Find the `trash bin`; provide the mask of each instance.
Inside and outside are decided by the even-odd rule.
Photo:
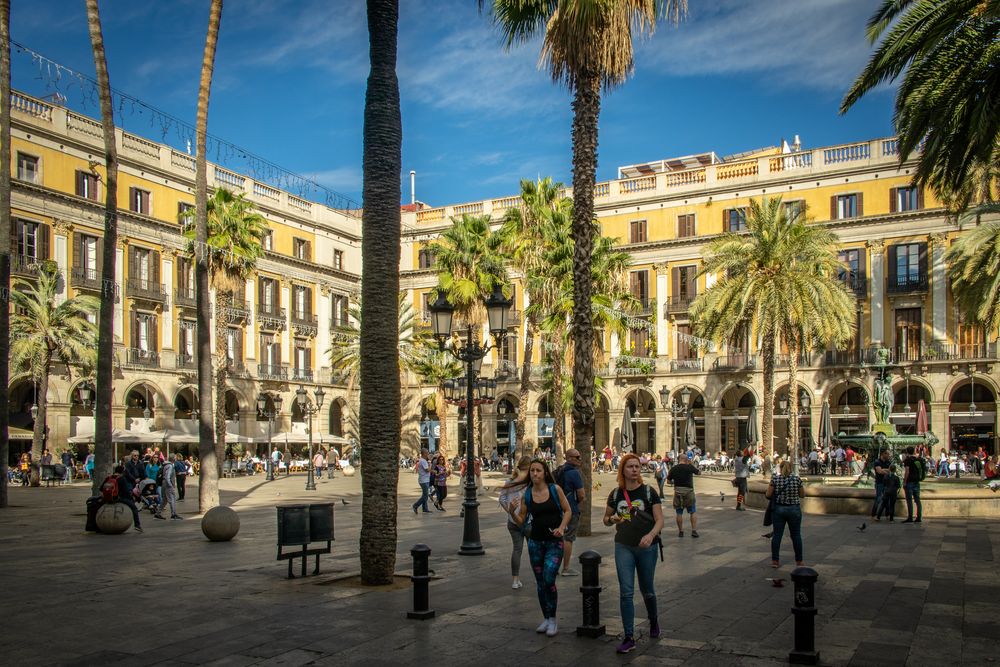
[[[277,507],[278,531],[278,546],[288,546],[305,545],[310,542],[310,513],[307,505],[288,505]]]
[[[86,500],[86,512],[87,516],[85,530],[89,532],[99,532],[96,520],[97,514],[98,511],[103,504],[103,498],[100,496],[92,496]]]
[[[334,529],[334,507],[333,503],[309,504],[309,537],[311,542],[328,542],[334,539],[333,533]]]

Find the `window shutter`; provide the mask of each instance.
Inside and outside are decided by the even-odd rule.
[[[722,227],[724,233],[730,231],[729,226],[729,218],[731,209],[724,209],[722,212]]]
[[[43,224],[39,224],[37,230],[38,239],[37,244],[37,259],[42,260],[46,260],[50,258],[50,229],[49,225]]]
[[[834,220],[838,219],[837,196],[835,195],[830,197],[830,219]]]
[[[96,275],[100,277],[103,265],[104,258],[103,254],[104,250],[104,246],[103,237],[98,237],[96,243]]]
[[[151,282],[153,287],[157,287],[160,286],[160,254],[157,250],[150,253],[151,258],[150,260],[152,265],[150,273],[152,279]]]
[[[310,262],[312,257],[311,248],[311,242],[307,240],[304,243],[304,259]]]
[[[128,208],[130,211],[139,212],[139,207],[137,206],[136,193],[136,187],[129,187],[129,204]]]
[[[890,245],[887,250],[887,257],[888,269],[887,274],[889,278],[889,285],[892,286],[896,285],[897,281],[897,245]]]
[[[867,251],[864,249],[858,249],[858,267],[857,274],[862,281],[866,278],[867,270]]]
[[[924,207],[924,190],[922,187],[918,187],[917,192],[917,209],[921,211]]]
[[[264,278],[258,278],[257,304],[259,310],[264,304]]]
[[[130,279],[135,279],[138,274],[138,255],[137,248],[131,246],[129,249],[128,275]]]
[[[630,292],[633,297],[638,297],[638,272],[630,272]]]
[[[928,275],[927,243],[918,243],[918,256],[919,272],[921,280],[926,280]]]
[[[305,288],[305,313],[307,317],[311,318],[313,307],[312,299],[313,297],[313,288]]]
[[[694,299],[698,293],[696,276],[697,274],[697,267],[694,266],[686,268],[688,283],[687,295],[689,299]]]
[[[149,345],[149,349],[152,351],[158,351],[158,318],[154,315],[148,315]]]
[[[680,270],[677,266],[671,269],[671,293],[672,297],[675,302],[680,298]]]
[[[133,309],[130,326],[130,339],[129,343],[132,348],[138,348],[138,343],[139,339],[138,332],[138,315]]]
[[[82,235],[78,232],[73,232],[73,252],[72,261],[74,269],[79,269],[81,266],[81,257]]]
[[[898,209],[898,204],[897,200],[898,196],[898,188],[889,188],[889,205],[890,213],[895,213]]]
[[[857,200],[857,212],[856,210],[857,217],[862,217],[864,214],[863,197],[863,193],[859,192],[856,194]]]

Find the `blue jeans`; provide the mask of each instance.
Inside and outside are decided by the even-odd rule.
[[[419,485],[421,489],[421,497],[412,506],[414,510],[422,506],[422,511],[429,512],[428,501],[430,484],[427,482],[420,482]]]
[[[875,487],[875,493],[874,500],[871,512],[872,517],[876,516],[877,513],[882,504],[884,493],[884,484],[882,483],[876,482]]]
[[[658,549],[655,544],[645,548],[630,546],[615,542],[615,562],[620,592],[620,605],[624,634],[629,637],[633,636],[635,615],[633,599],[635,575],[638,571],[638,582],[650,623],[656,623],[658,618],[654,582],[654,578]]]
[[[801,527],[802,517],[800,505],[782,505],[776,504],[772,513],[773,521],[773,532],[771,540],[772,561],[779,561],[779,552],[786,525],[788,526],[793,546],[795,561],[799,562],[803,560],[803,549],[801,535]]]
[[[908,520],[913,520],[913,505],[916,504],[916,520],[921,520],[922,510],[922,506],[920,498],[920,486],[919,482],[912,482],[904,484],[904,491],[907,508]]]

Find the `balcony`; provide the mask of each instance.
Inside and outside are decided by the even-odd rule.
[[[997,359],[997,343],[950,344],[944,343],[933,343],[921,347],[921,361],[945,360],[949,361],[960,360],[990,360]]]
[[[257,312],[257,318],[261,329],[273,331],[283,331],[286,327],[286,313],[284,308],[259,306]]]
[[[342,317],[338,318],[334,315],[331,319],[331,329],[345,328],[349,328],[350,324],[348,316],[345,313]],[[416,329],[430,328],[431,324],[428,314],[427,320],[418,319],[415,324]]]
[[[31,277],[36,276],[42,263],[49,260],[23,255],[11,254],[10,258],[11,266],[11,276],[15,275]]]
[[[229,304],[223,308],[223,314],[228,324],[244,324],[250,319],[250,310],[249,306],[245,300],[240,298],[232,298]]]
[[[723,355],[718,357],[714,362],[712,368],[717,371],[732,372],[736,371],[753,370],[757,367],[757,356],[752,354],[742,353]]]
[[[292,368],[292,375],[291,379],[294,381],[305,382],[313,382],[314,375],[312,369],[304,368]]]
[[[928,288],[928,279],[926,274],[915,276],[898,275],[888,280],[887,291],[890,294],[905,294],[919,292],[926,292]]]
[[[347,386],[349,379],[348,375],[339,369],[333,369],[325,368],[315,372],[316,382],[325,385]]]
[[[166,291],[163,285],[146,279],[136,278],[129,278],[126,283],[126,296],[135,299],[140,299],[160,303],[166,303]]]
[[[245,363],[242,359],[228,359],[227,357],[226,367],[228,375],[232,377],[246,377],[248,374]]]
[[[521,323],[521,311],[516,309],[511,308],[508,312],[506,318],[506,323],[508,327],[519,326]]]
[[[827,350],[824,352],[823,365],[827,367],[861,365],[863,357],[862,350],[854,350]]]
[[[258,378],[263,380],[288,381],[288,366],[283,364],[258,364]]]
[[[789,368],[792,356],[793,355],[786,354],[777,354],[775,357],[775,368]],[[808,352],[804,352],[797,355],[797,367],[800,368],[812,366],[812,354]]]
[[[547,364],[532,364],[530,368],[530,379],[535,380],[543,379],[546,373],[547,373],[551,370],[551,366]]]
[[[495,378],[500,381],[516,381],[519,377],[519,365],[515,362],[507,360],[500,360],[495,371]]]
[[[838,277],[848,291],[852,292],[857,298],[864,298],[867,296],[868,284],[867,276],[849,272],[842,274]]]
[[[101,287],[101,274],[94,268],[72,267],[70,275],[71,286],[78,289],[84,289],[100,291]]]
[[[704,370],[704,366],[703,359],[679,359],[670,361],[670,373],[700,372]]]
[[[192,354],[178,353],[175,358],[176,368],[180,370],[197,370],[197,358]]]
[[[643,356],[619,355],[615,360],[615,367],[614,372],[616,376],[623,377],[642,377],[650,375],[655,371],[655,360],[651,358]]]
[[[292,326],[296,334],[308,337],[315,337],[318,333],[318,319],[317,315],[293,311],[291,316]]]
[[[697,295],[680,295],[668,297],[665,307],[665,314],[671,314],[686,313],[695,299]]]
[[[160,368],[160,360],[158,352],[154,350],[146,350],[135,348],[125,348],[123,364],[126,368]]]
[[[636,297],[639,307],[637,315],[643,317],[647,317],[652,315],[655,313],[656,303],[656,299],[645,297]]]
[[[181,287],[174,290],[174,305],[178,307],[192,308],[196,308],[196,295],[194,287]]]

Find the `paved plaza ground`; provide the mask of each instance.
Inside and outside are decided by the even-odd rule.
[[[578,540],[574,557],[591,548],[604,555],[602,613],[609,635],[600,639],[577,638],[572,631],[581,619],[580,577],[560,577],[559,635],[551,639],[533,632],[541,618],[526,552],[522,564],[523,590],[510,589],[508,533],[492,492],[480,498],[485,557],[458,557],[462,531],[457,484],[452,487],[449,512],[414,516],[409,507],[417,495],[414,474],[401,473],[397,572],[410,573],[410,546],[424,542],[432,548],[431,566],[439,578],[431,584],[432,621],[406,620],[413,599],[408,584],[391,590],[364,590],[343,579],[359,571],[357,542],[361,510],[359,477],[320,481],[316,492],[304,492],[304,474],[266,482],[263,476],[223,480],[223,501],[238,510],[243,525],[236,540],[211,544],[201,535],[194,488],[181,506],[187,521],[158,521],[143,515],[144,534],[112,536],[84,533],[86,483],[53,488],[11,488],[11,508],[0,511],[0,616],[4,630],[3,664],[150,664],[527,665],[655,664],[660,665],[784,665],[792,645],[792,587],[774,588],[765,578],[789,576],[790,566],[773,571],[759,511],[735,512],[728,479],[699,479],[699,539],[677,537],[670,515],[664,531],[666,561],[658,565],[656,579],[663,638],[642,638],[633,654],[615,656],[616,635],[621,632],[611,532],[595,521],[595,536]],[[803,529],[807,563],[818,571],[816,637],[823,665],[901,665],[988,664],[994,661],[1000,627],[1000,583],[994,558],[1000,539],[993,521],[928,519],[921,525],[871,524],[859,532],[856,516],[806,516]],[[321,557],[321,575],[288,581],[284,563],[276,562],[276,504],[337,500],[334,555]],[[614,480],[603,474],[594,509],[598,511]],[[792,563],[791,546],[786,536],[782,561]],[[647,625],[640,610],[636,629],[644,636]],[[486,486],[498,486],[500,477],[487,475]]]

